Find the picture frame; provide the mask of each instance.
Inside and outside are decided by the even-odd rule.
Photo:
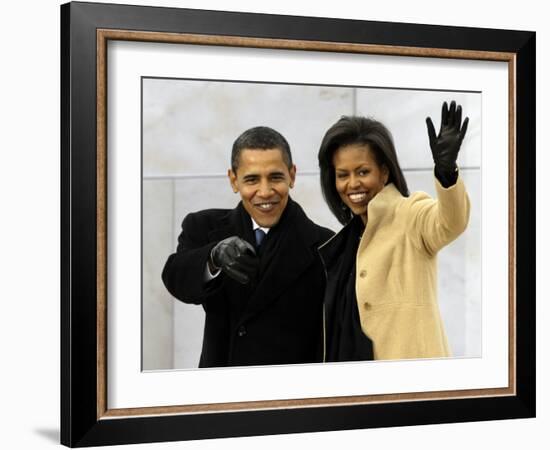
[[[225,12],[72,2],[61,6],[61,206],[61,443],[72,447],[337,430],[378,427],[535,417],[535,176],[535,32],[517,31]],[[509,384],[504,388],[361,396],[300,398],[200,405],[179,405],[118,410],[109,408],[107,401],[107,269],[107,134],[106,100],[107,42],[115,40],[290,50],[297,52],[311,51],[475,60],[505,61],[509,70],[508,195],[509,214],[508,355]]]

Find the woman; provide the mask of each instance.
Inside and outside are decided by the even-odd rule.
[[[325,361],[447,357],[450,353],[437,302],[437,252],[461,234],[467,226],[471,206],[456,164],[457,155],[467,129],[468,117],[462,122],[462,109],[453,102],[443,104],[440,132],[437,136],[431,119],[427,118],[428,135],[433,157],[437,200],[420,191],[409,196],[406,180],[399,165],[391,135],[384,125],[372,119],[344,116],[327,131],[319,151],[322,191],[328,206],[345,228],[319,249],[328,275],[325,297]]]

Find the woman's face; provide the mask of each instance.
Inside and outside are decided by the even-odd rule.
[[[381,166],[377,164],[374,154],[368,144],[351,144],[338,148],[333,155],[333,163],[335,171],[335,179],[336,189],[345,205],[349,207],[354,215],[360,215],[365,225],[367,221],[367,208],[368,204],[376,194],[382,190],[388,180],[389,172],[385,165]]]

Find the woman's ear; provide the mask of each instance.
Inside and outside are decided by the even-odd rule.
[[[388,184],[389,176],[390,173],[388,168],[385,164],[382,169],[382,173],[383,177],[384,185],[386,185]]]

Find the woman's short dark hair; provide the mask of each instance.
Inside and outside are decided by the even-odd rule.
[[[292,157],[289,144],[282,134],[269,127],[263,126],[256,126],[245,131],[233,142],[231,157],[231,166],[234,173],[236,173],[239,163],[241,152],[246,149],[266,150],[271,149],[278,149],[282,152],[283,160],[289,169],[293,166]]]
[[[378,165],[387,167],[389,172],[388,183],[393,183],[402,195],[407,197],[409,193],[406,181],[399,164],[391,134],[387,128],[380,122],[369,118],[358,116],[342,116],[335,124],[328,129],[322,141],[318,155],[322,193],[331,211],[342,224],[347,224],[354,214],[342,201],[336,189],[335,180],[335,169],[333,163],[333,156],[336,150],[344,146],[355,144],[367,144],[374,153]]]

